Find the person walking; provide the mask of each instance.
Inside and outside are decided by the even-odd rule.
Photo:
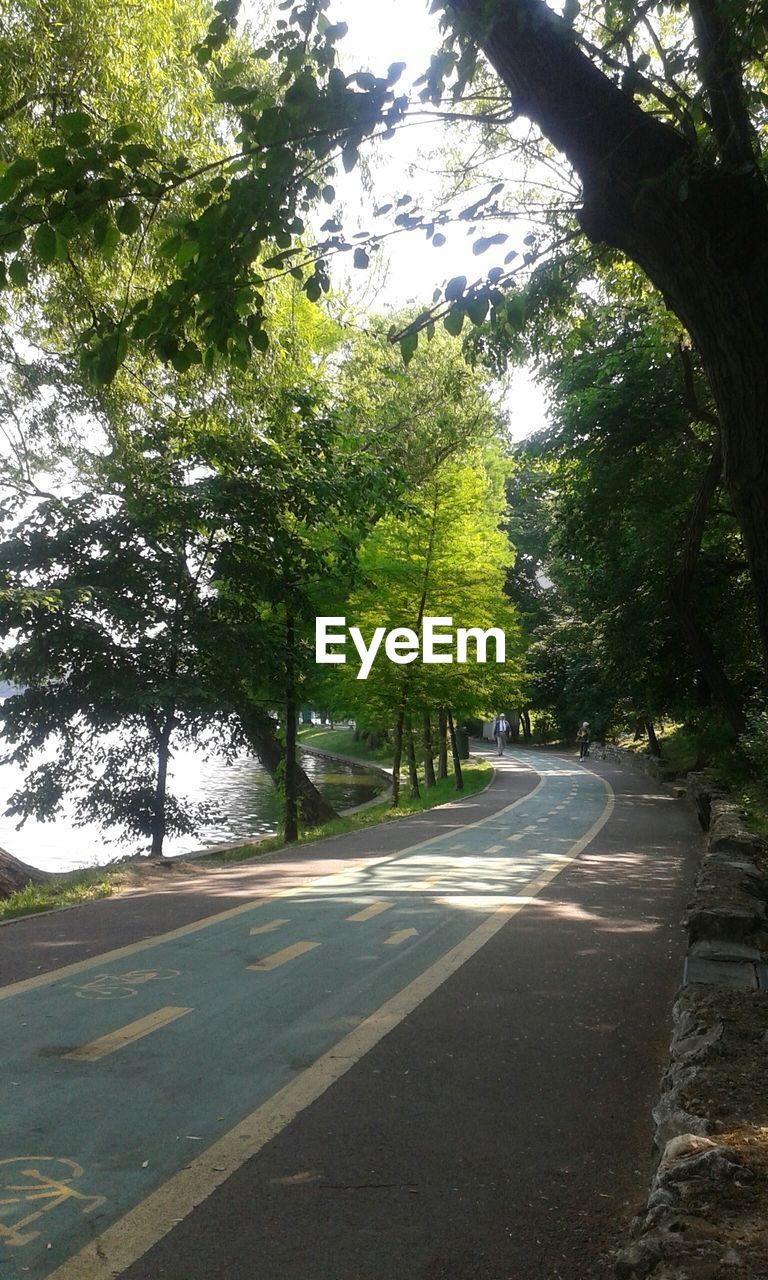
[[[590,732],[589,722],[583,721],[577,733],[577,740],[579,744],[579,760],[586,758],[589,754]]]
[[[504,713],[497,715],[493,723],[492,730],[492,734],[496,742],[499,756],[503,756],[504,752],[504,747],[507,742],[507,735],[510,731],[510,725]]]

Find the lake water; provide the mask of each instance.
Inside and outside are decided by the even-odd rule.
[[[219,818],[194,836],[165,840],[165,853],[176,856],[220,843],[225,844],[276,831],[279,806],[270,776],[253,757],[239,757],[230,764],[201,757],[198,753],[179,751],[173,760],[169,787],[177,796],[217,803]],[[0,815],[0,846],[20,859],[43,870],[59,872],[87,866],[102,865],[117,857],[138,851],[138,845],[114,839],[118,833],[94,826],[74,827],[64,816],[51,823],[28,822],[18,831],[14,819]],[[302,765],[308,776],[337,809],[364,803],[382,790],[384,780],[378,775],[315,756],[302,755]],[[8,798],[19,785],[22,775],[16,768],[0,766],[0,805],[3,809]]]

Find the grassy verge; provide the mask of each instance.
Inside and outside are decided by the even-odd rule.
[[[678,775],[686,773],[697,767],[701,756],[701,745],[697,736],[680,725],[671,724],[657,728],[657,733],[661,754],[658,762],[663,776],[670,779]],[[636,740],[630,734],[617,740],[621,748],[641,755],[648,754],[648,742],[645,736]]]
[[[347,756],[366,762],[392,764],[392,752],[386,744],[372,751],[366,742],[353,740],[353,729],[330,729],[326,727],[313,726],[299,729],[299,744]]]
[[[695,732],[679,724],[669,724],[656,731],[662,752],[660,762],[662,778],[670,780],[694,770],[704,771],[714,782],[726,788],[732,801],[742,809],[746,826],[761,836],[768,837],[768,782],[750,779],[748,763],[734,742]],[[627,736],[618,743],[621,747],[642,753],[647,750],[646,738],[636,742]]]
[[[297,843],[302,844],[317,840],[361,830],[381,823],[413,814],[474,793],[486,786],[491,779],[493,772],[492,765],[484,761],[463,764],[464,782],[464,792],[456,792],[452,778],[440,781],[416,800],[403,799],[397,808],[392,808],[386,799],[357,813],[341,817],[319,827],[302,832]],[[283,837],[279,834],[257,843],[248,844],[207,856],[219,862],[231,862],[257,857],[286,847]]]
[[[90,870],[72,872],[53,877],[40,884],[32,884],[4,899],[0,899],[0,921],[66,906],[74,905],[110,896],[121,883],[123,878],[118,870],[107,868],[98,868]]]

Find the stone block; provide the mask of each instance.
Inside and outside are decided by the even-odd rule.
[[[717,985],[746,990],[757,990],[758,980],[754,964],[740,962],[712,960],[690,955],[686,958],[684,972],[684,983],[696,983]]]

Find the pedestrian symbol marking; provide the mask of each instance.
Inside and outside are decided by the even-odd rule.
[[[21,1248],[40,1236],[39,1229],[30,1229],[48,1213],[66,1204],[76,1207],[82,1215],[89,1215],[106,1202],[106,1197],[99,1195],[87,1195],[77,1190],[72,1183],[83,1176],[83,1168],[73,1160],[47,1156],[28,1156],[0,1159],[0,1241],[12,1248]]]
[[[82,985],[66,984],[74,989],[75,994],[78,998],[97,999],[121,999],[134,997],[141,986],[153,981],[165,981],[180,976],[180,971],[172,969],[166,970],[147,969],[133,971],[123,974],[99,973]]]

